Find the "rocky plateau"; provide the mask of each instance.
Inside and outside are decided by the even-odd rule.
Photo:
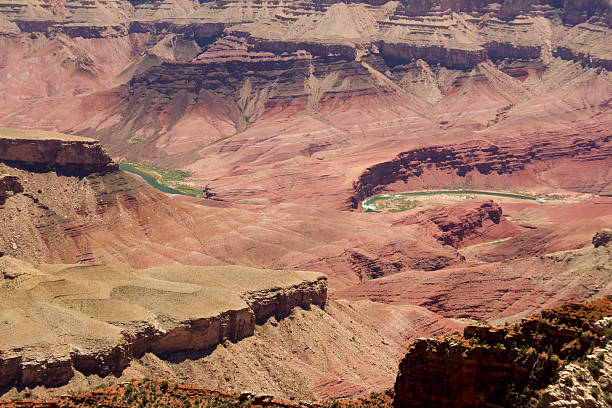
[[[17,399],[32,391],[44,398],[113,382],[122,396],[128,379],[151,377],[227,390],[274,394],[284,399],[325,399],[363,396],[397,386],[378,402],[407,406],[445,406],[453,394],[466,406],[517,406],[541,395],[543,401],[592,401],[559,379],[536,383],[529,378],[535,363],[548,374],[560,368],[539,358],[542,353],[564,359],[566,343],[540,346],[527,317],[569,302],[586,302],[612,294],[610,234],[612,223],[612,6],[608,0],[404,0],[400,1],[104,0],[0,0],[0,293],[5,336],[0,336],[0,395]],[[362,201],[374,196],[408,191],[417,194],[403,211],[365,212]],[[167,194],[157,189],[166,178],[195,193],[191,196]],[[442,340],[414,340],[464,331],[458,347]],[[518,399],[510,401],[497,382],[512,377]],[[514,339],[497,348],[483,346],[502,331]],[[518,355],[511,341],[524,342],[537,351],[533,356]],[[577,388],[610,391],[592,375]],[[147,180],[119,169],[124,164],[146,169]],[[579,378],[584,367],[568,368],[563,376]],[[503,329],[473,328],[478,324],[509,324]],[[477,388],[473,380],[491,381],[490,386]],[[458,397],[452,383],[466,391]]]
[[[294,307],[325,306],[327,287],[324,275],[306,272],[259,270],[240,267],[169,267],[135,270],[101,266],[57,265],[34,265],[8,257],[2,257],[2,331],[12,335],[3,337],[0,354],[0,387],[7,389],[12,387],[55,386],[66,384],[77,370],[83,374],[105,376],[111,373],[121,374],[131,361],[149,352],[162,357],[178,352],[209,351],[224,341],[237,341],[254,334],[256,323],[262,323],[272,317],[280,319],[289,315]]]

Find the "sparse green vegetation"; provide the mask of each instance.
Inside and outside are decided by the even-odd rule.
[[[120,163],[119,166],[121,170],[127,171],[139,175],[153,187],[163,192],[171,194],[179,194],[197,197],[203,197],[203,190],[198,188],[193,187],[181,182],[192,175],[185,171],[174,169],[168,169],[158,168],[153,166],[135,163]]]
[[[601,371],[604,367],[604,365],[602,361],[598,359],[593,359],[591,358],[586,361],[585,365],[593,377],[593,378],[597,380],[600,376],[601,375]]]
[[[81,392],[54,399],[53,406],[69,408],[76,407],[92,407],[107,406],[137,408],[149,407],[154,408],[182,407],[187,408],[247,408],[252,406],[256,407],[277,408],[302,408],[306,406],[317,408],[391,408],[393,401],[391,389],[383,393],[372,392],[369,396],[359,399],[346,399],[323,401],[315,401],[304,404],[254,396],[244,397],[236,393],[219,391],[156,380],[134,380],[130,383],[118,385],[111,385],[92,392]],[[14,407],[21,406],[22,401],[14,400]]]
[[[440,196],[440,198],[445,198],[453,197],[465,200],[475,199],[482,195],[487,196],[493,196],[518,199],[535,200],[539,198],[509,193],[468,190],[441,190],[439,191],[429,191],[411,192],[392,194],[383,194],[371,197],[363,201],[362,206],[366,212],[399,212],[409,210],[417,207],[423,204],[422,200],[410,199],[417,196]]]

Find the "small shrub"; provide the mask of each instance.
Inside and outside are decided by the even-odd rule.
[[[573,387],[574,383],[572,377],[568,376],[567,376],[563,378],[563,384],[568,387]]]
[[[596,381],[599,378],[601,374],[601,370],[603,369],[603,362],[600,360],[591,359],[586,363],[586,367]]]
[[[166,393],[168,390],[168,381],[165,381],[164,379],[160,385],[160,389],[162,393]]]

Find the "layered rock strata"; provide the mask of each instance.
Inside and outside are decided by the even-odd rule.
[[[450,212],[439,209],[422,213],[419,218],[424,219],[426,223],[433,222],[441,231],[433,236],[444,244],[457,248],[464,242],[484,234],[497,226],[505,227],[506,231],[511,234],[514,230],[511,225],[502,216],[502,208],[495,202],[489,201],[477,207],[464,212],[457,209]]]
[[[179,352],[208,352],[224,341],[237,341],[254,333],[256,323],[263,322],[273,316],[279,319],[289,314],[294,307],[325,306],[327,290],[326,278],[318,273],[263,270],[241,267],[161,267],[144,270],[135,270],[104,266],[86,267],[75,265],[34,265],[3,256],[0,260],[1,269],[0,292],[3,331],[10,331],[13,335],[2,338],[0,353],[0,387],[21,387],[37,385],[56,386],[67,383],[76,371],[103,376],[121,372],[131,361],[148,353],[164,356]]]
[[[396,182],[409,188],[420,185],[419,179],[435,173],[448,175],[445,179],[456,184],[465,186],[485,184],[488,176],[510,175],[527,170],[538,171],[537,164],[565,158],[581,162],[594,162],[607,161],[612,154],[612,142],[608,136],[589,140],[577,139],[554,143],[550,141],[542,141],[525,148],[508,144],[498,145],[481,141],[472,141],[457,145],[424,147],[401,153],[391,161],[380,163],[369,168],[359,176],[358,180],[353,183],[354,193],[350,200],[354,208],[359,208],[362,200],[384,191]],[[476,179],[475,175],[485,176]]]
[[[0,123],[14,127],[55,129],[100,139],[113,157],[165,167],[189,169],[199,188],[209,184],[226,201],[264,198],[276,203],[303,199],[307,191],[314,197],[343,194],[333,208],[343,207],[348,189],[342,173],[354,173],[397,154],[426,144],[459,143],[467,140],[517,137],[524,146],[548,131],[555,141],[606,129],[611,50],[608,3],[542,1],[464,2],[434,1],[413,3],[379,2],[291,2],[287,3],[167,1],[56,2],[23,0],[0,7],[0,55]],[[533,135],[518,130],[525,123],[534,123]],[[524,121],[527,109],[534,117]],[[582,110],[581,99],[590,108]]]
[[[448,337],[444,339],[421,339],[414,343],[401,363],[395,386],[395,407],[455,407],[514,406],[537,404],[537,392],[553,382],[553,378],[564,362],[578,359],[590,354],[593,348],[605,345],[607,340],[605,330],[601,328],[602,319],[612,314],[612,299],[608,298],[584,304],[569,304],[526,319],[516,326],[496,328],[477,326],[467,326],[462,336]]]
[[[98,141],[91,139],[52,132],[23,130],[4,128],[0,128],[0,161],[10,166],[24,168],[30,171],[41,172],[53,171],[64,174],[84,176],[94,173],[105,173],[119,169],[108,155]]]

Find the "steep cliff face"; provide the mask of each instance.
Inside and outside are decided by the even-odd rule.
[[[24,168],[31,171],[42,172],[54,171],[61,174],[85,176],[94,173],[102,173],[115,171],[119,168],[112,161],[98,141],[90,139],[51,132],[20,130],[16,129],[0,128],[0,161],[11,166]]]
[[[67,383],[75,372],[105,376],[111,373],[120,374],[132,360],[149,353],[164,357],[179,352],[199,351],[208,352],[226,340],[234,342],[254,334],[256,322],[261,323],[274,316],[280,319],[297,307],[324,306],[327,298],[326,278],[318,273],[259,270],[241,267],[163,267],[141,271],[99,266],[94,267],[42,265],[34,265],[3,256],[1,262],[0,296],[5,307],[3,324],[14,334],[3,339],[0,345],[0,387],[57,386]],[[87,287],[96,289],[86,292]]]
[[[478,407],[490,405],[503,406],[537,406],[538,392],[554,381],[555,374],[565,362],[582,358],[591,352],[593,348],[605,345],[607,340],[600,323],[612,313],[612,299],[606,298],[594,302],[583,304],[568,304],[522,321],[518,326],[497,328],[468,326],[462,336],[448,337],[444,339],[421,339],[414,343],[401,363],[395,386],[395,407]]]
[[[591,162],[598,163],[612,155],[612,143],[608,136],[590,140],[578,139],[565,141],[561,143],[545,140],[528,147],[513,146],[509,144],[503,146],[477,141],[457,145],[425,147],[401,153],[391,161],[378,164],[366,170],[353,185],[354,193],[351,199],[353,208],[358,208],[362,200],[381,192],[396,183],[395,188],[407,190],[424,184],[430,187],[443,187],[447,185],[456,185],[472,186],[485,185],[500,176],[529,171],[536,174],[540,171],[537,167],[564,158],[586,163]],[[420,179],[426,179],[433,174],[438,175],[438,185],[420,183]],[[587,187],[583,192],[589,191]]]
[[[16,127],[56,129],[99,139],[113,157],[191,171],[200,188],[209,184],[222,200],[265,199],[275,202],[303,200],[334,202],[334,208],[344,208],[348,189],[343,173],[352,174],[421,145],[454,145],[481,138],[503,148],[503,140],[524,140],[523,146],[533,145],[536,139],[575,141],[577,135],[601,133],[608,125],[609,64],[611,60],[609,6],[606,2],[517,1],[323,2],[256,3],[241,1],[198,2],[194,1],[129,2],[122,0],[95,3],[71,1],[58,8],[37,0],[29,0],[4,6],[0,47],[0,123]],[[581,100],[590,108],[581,110]],[[532,134],[519,129],[534,128]]]

